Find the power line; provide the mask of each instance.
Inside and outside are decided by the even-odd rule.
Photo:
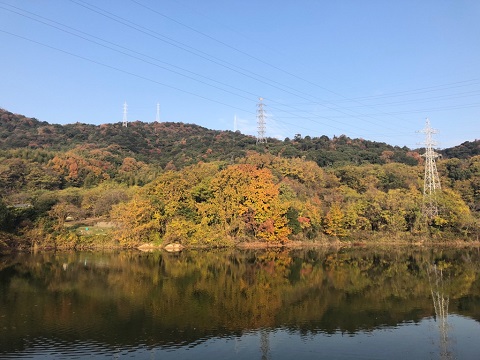
[[[456,82],[444,84],[435,85],[433,86],[414,89],[395,92],[378,95],[374,95],[355,98],[357,100],[364,101],[362,100],[378,99],[383,98],[403,96],[414,95],[424,93],[447,90],[462,87],[476,85],[480,83],[477,78],[473,78],[475,79],[464,80]]]
[[[429,102],[437,100],[446,99],[456,99],[470,97],[480,94],[480,90],[474,90],[470,91],[461,93],[445,95],[440,95],[433,97],[425,98],[421,98],[406,100],[397,101],[386,103],[381,103],[366,105],[358,105],[354,107],[347,107],[347,109],[362,107],[379,107],[389,105],[398,105],[415,102]]]
[[[363,106],[369,107],[369,105],[362,104],[356,99],[347,97],[343,95],[319,85],[307,79],[301,77],[286,70],[276,66],[257,57],[230,45],[207,34],[181,22],[166,15],[150,7],[143,4],[136,0],[130,0],[133,2],[142,7],[147,9],[152,12],[157,14],[186,28],[190,30],[216,42],[226,47],[234,50],[240,53],[271,67],[297,79],[331,93],[341,97],[348,101],[354,102],[359,104]],[[340,111],[336,109],[328,106],[321,102],[316,101],[316,104],[323,106],[331,110]],[[394,117],[397,117],[390,113],[382,112],[382,114]],[[372,118],[374,117],[363,114],[357,112],[357,115],[360,115]],[[377,123],[372,122],[365,120],[363,121],[378,125]],[[327,104],[331,104],[336,105],[332,102],[326,102]],[[306,95],[308,95],[300,91],[299,93]]]
[[[14,11],[0,7],[5,10],[13,12],[17,14],[64,32],[108,49],[114,51],[141,61],[177,74],[228,93],[246,99],[250,101],[251,99],[227,90],[194,78],[151,62],[141,58],[100,43],[58,27]],[[73,28],[71,27],[35,14],[34,15],[81,33],[99,40],[138,54],[159,61],[158,59],[152,57],[129,49],[125,47],[108,41],[95,36]],[[362,131],[366,131],[365,129],[323,116],[306,111],[309,113],[315,118],[321,118],[338,123],[343,125],[352,127]],[[329,124],[321,123],[312,119],[311,117],[299,117],[316,123],[342,131],[344,130]],[[230,86],[228,85],[187,70],[181,69],[223,85]],[[238,88],[234,88],[252,95],[255,95],[252,93]],[[297,110],[299,110],[295,108],[287,105],[287,107]],[[269,101],[276,103],[273,99]],[[290,111],[286,113],[293,114]],[[349,116],[352,115],[344,113]]]
[[[234,93],[190,76],[178,72],[131,54],[111,47],[61,28],[20,13],[4,8],[0,6],[0,8],[9,11],[51,27],[66,33],[72,35],[100,46],[151,65],[158,67],[184,77],[201,83],[231,94],[242,97],[248,100],[253,100],[246,97]],[[104,42],[125,50],[133,53],[156,61],[181,70],[220,84],[246,93],[253,96],[257,96],[255,94],[232,86],[204,76],[200,74],[157,59],[159,58],[152,57],[146,54],[135,51],[123,46],[98,37],[87,33],[69,26],[41,16],[34,14],[32,14],[46,20],[60,25]],[[17,9],[24,11],[26,11],[18,8]]]
[[[123,25],[175,47],[215,64],[259,82],[288,93],[292,95],[299,96],[291,91],[297,91],[297,90],[261,75],[218,58],[212,55],[175,40],[143,26],[116,15],[95,5],[89,4],[81,0],[70,0],[70,2],[74,3],[91,11],[108,18]],[[286,89],[282,88],[283,85]]]
[[[444,84],[435,85],[426,87],[403,91],[379,95],[373,96],[356,97],[347,98],[340,94],[338,94],[346,99],[342,100],[337,100],[336,103],[347,102],[357,102],[364,100],[387,97],[398,96],[404,96],[410,94],[414,94],[445,90],[454,88],[479,84],[479,78],[475,78],[473,79],[465,80]],[[198,30],[158,11],[142,4],[136,0],[130,0],[133,2],[158,14],[167,19],[185,27],[191,30],[238,52],[274,68],[279,70],[306,82],[311,83],[309,80],[306,80],[265,61],[255,56],[245,52]],[[252,39],[237,31],[236,30],[216,21],[216,23],[246,38],[250,41],[256,41]],[[398,113],[387,112],[389,113],[382,112],[383,115],[389,115],[394,116]],[[208,17],[201,13],[197,13],[213,22],[212,18]],[[278,53],[283,54],[275,49],[272,50]],[[370,114],[365,114],[365,116],[373,116]],[[327,91],[334,93],[328,89],[324,88]],[[264,48],[267,44],[262,43]],[[317,86],[317,84],[312,84]]]
[[[93,5],[81,0],[69,0],[72,2],[89,10],[106,17],[123,25],[167,43],[188,52],[247,77],[263,83],[285,92],[303,99],[309,100],[303,96],[312,96],[300,91],[256,73],[250,71],[246,69],[220,59],[202,51],[194,48],[158,33],[157,32],[132,22],[97,6]],[[354,115],[346,113],[334,108],[328,106],[318,101],[317,104],[331,110],[343,113],[359,119],[362,121],[376,125],[380,124],[362,119],[363,120]],[[303,79],[291,74],[291,75],[341,97],[347,98],[330,90],[324,88],[305,79]],[[253,74],[254,76],[248,75],[247,73]],[[358,115],[364,115],[362,114],[357,112]],[[391,115],[387,113],[383,113],[386,115]],[[386,126],[383,122],[381,125]],[[298,94],[304,94],[302,96]]]
[[[252,111],[243,109],[236,106],[232,105],[213,99],[170,85],[166,84],[150,78],[121,69],[117,67],[113,66],[91,59],[81,55],[75,54],[65,50],[57,48],[29,38],[0,29],[0,32],[37,44],[56,51],[81,59],[104,67],[141,79],[182,92],[196,97],[241,111],[252,114],[254,114]]]
[[[150,78],[127,71],[92,59],[57,48],[29,38],[0,29],[0,32],[25,40],[50,49],[93,63],[128,75],[160,85],[209,101],[241,111],[246,113],[253,114],[257,113],[247,110],[216,100],[188,91],[166,84]],[[305,129],[306,130],[313,131],[312,129],[306,128],[297,124],[283,122],[283,123]],[[330,125],[325,125],[337,129],[341,131],[341,129]]]
[[[241,95],[237,94],[225,89],[216,86],[191,77],[186,75],[164,67],[158,65],[141,58],[132,55],[112,48],[91,40],[70,32],[66,31],[66,32],[79,37],[85,40],[90,41],[96,44],[121,53],[125,55],[150,64],[172,72],[177,74],[199,82],[204,84],[218,89],[234,95],[242,97]],[[134,24],[135,26],[139,26],[127,20],[119,17],[107,11],[93,5],[89,5],[101,10],[103,12],[101,13],[86,5],[80,4],[78,1],[70,0],[74,3],[95,12],[107,17],[113,20],[118,21],[122,24],[133,28],[138,31],[141,31],[137,27],[133,27],[127,23]],[[362,121],[371,123],[376,125],[376,123],[363,119],[358,116],[353,115],[340,110],[336,108],[325,106],[327,105],[317,102],[315,103],[319,105],[327,108],[333,111],[339,112],[350,117],[354,117]],[[363,131],[366,131],[364,129],[337,121],[330,117],[320,116],[316,114],[308,112],[315,117],[321,117],[347,126],[354,127]],[[201,74],[195,73],[185,69],[180,70],[185,71],[207,79],[214,82],[219,83],[225,86],[226,84],[222,83],[210,78],[205,77]],[[133,50],[127,48],[120,45],[109,42],[107,40],[101,39],[92,35],[88,34],[88,35],[96,38],[102,41],[113,44],[126,50],[134,52]],[[297,94],[293,93],[281,88],[275,87],[280,90],[285,91],[295,96],[300,96]],[[254,95],[254,94],[238,88],[234,88],[237,90]],[[367,114],[359,114],[365,117],[369,117],[371,118],[374,116]],[[150,56],[136,52],[135,53],[151,58]],[[395,116],[391,113],[387,113],[383,112],[384,116],[385,114]],[[66,30],[53,26],[62,31]],[[113,15],[113,17],[106,15],[105,13]],[[255,80],[263,82],[255,77]],[[151,31],[151,30],[140,26],[142,28]],[[160,61],[158,59],[152,58],[156,61]],[[269,82],[265,84],[272,86]],[[171,45],[175,45],[170,42],[167,42]],[[121,19],[125,21],[119,21],[118,19]],[[170,66],[176,66],[166,63]],[[245,74],[240,72],[240,74],[245,75]],[[309,118],[310,121],[315,121]],[[146,33],[150,36],[152,34]],[[186,48],[180,47],[184,50]],[[307,100],[306,98],[302,97],[303,99]],[[274,103],[276,101],[270,100]],[[45,24],[51,26],[51,24]],[[61,24],[65,27],[66,25]],[[243,97],[248,100],[250,99]],[[37,21],[37,19],[32,19]],[[75,29],[74,29],[76,31],[80,31]],[[173,39],[168,39],[173,41]],[[123,22],[127,21],[128,23]],[[188,46],[183,44],[181,45]],[[85,34],[87,33],[81,32]],[[142,31],[142,32],[147,33],[143,31]],[[189,47],[192,49],[194,48]],[[264,78],[266,77],[261,76]],[[289,106],[292,108],[294,107]],[[22,15],[24,14],[19,14]],[[51,21],[53,20],[48,20]],[[223,64],[218,64],[221,65]],[[257,75],[259,74],[254,74]]]
[[[320,118],[326,119],[329,123],[333,122],[347,126],[359,129],[366,132],[366,129],[358,127],[345,123],[335,120],[335,117],[331,117],[321,116],[312,112],[305,112],[312,115],[311,117],[303,116],[295,116],[295,118],[300,119],[305,119],[313,122],[319,124],[323,124],[323,123],[313,120]],[[222,91],[224,91],[240,97],[242,96],[233,92],[220,88],[221,87],[216,87],[211,84],[206,83],[192,77],[189,77],[183,74],[177,72],[173,72],[181,76],[185,76],[193,80],[198,81],[209,86],[212,86]],[[197,76],[202,77],[214,82],[222,84],[222,86],[230,86],[230,85],[219,82],[216,80],[208,78],[200,74],[196,73],[190,71],[185,69],[180,69],[183,71],[189,72]],[[161,60],[153,58],[148,55],[139,53],[134,51],[130,49],[117,44],[113,44],[128,51],[133,52],[145,57],[154,59],[156,62]],[[353,115],[346,112],[341,112],[340,110],[333,108],[329,108],[333,111],[339,112],[349,117],[355,117],[365,122],[369,122],[369,121]],[[130,56],[136,59],[150,64],[156,66],[160,66],[157,64],[155,64],[139,57],[131,56],[133,55],[120,51],[119,52],[127,56]],[[93,42],[100,46],[103,46],[113,51],[118,51],[118,50],[104,45],[86,38],[79,36],[81,38],[85,40]],[[159,84],[173,88],[197,96],[199,95],[191,92],[176,88],[169,85],[154,81]],[[249,92],[238,88],[232,87],[235,89],[247,93],[252,96],[256,94]],[[338,129],[343,132],[345,129],[336,128],[330,124],[325,124],[323,125],[330,127]],[[136,74],[130,73],[138,77],[146,79],[152,82],[152,79],[145,77],[140,76]],[[258,81],[262,82],[270,86],[273,84],[262,81],[257,78],[252,78]],[[362,114],[362,116],[368,117],[372,117],[372,114]],[[272,99],[268,99],[270,103],[275,103],[280,104]],[[231,107],[231,106],[211,99],[207,99]],[[300,95],[290,92],[286,92],[298,97]],[[80,4],[76,1],[72,1],[72,2],[85,7],[85,6]],[[129,73],[128,71],[116,69],[125,73]],[[100,41],[108,42],[108,41],[97,37],[96,38],[102,40]],[[296,110],[294,107],[286,105],[291,109]],[[168,68],[160,67],[168,71],[171,71],[171,69],[166,69]],[[298,124],[291,124],[283,122],[290,125],[298,126]],[[243,97],[244,98],[250,101],[253,101],[247,97]],[[244,73],[236,71],[241,75],[245,75]],[[275,87],[283,91],[286,90],[281,88]],[[317,105],[325,106],[317,102],[316,102]],[[132,24],[135,24],[127,20],[126,20],[124,20]],[[141,28],[151,31],[153,31],[143,27]],[[68,32],[73,35],[77,36],[79,35]],[[288,114],[294,114],[291,112],[285,112]],[[277,109],[279,108],[270,107],[273,109]],[[170,66],[174,66],[176,65],[168,64]],[[114,68],[116,68],[109,65],[105,65]],[[300,97],[306,100],[308,98]],[[136,27],[135,30],[140,31]],[[251,113],[249,110],[245,112]],[[375,124],[373,121],[369,123]],[[343,109],[348,110],[348,107]],[[170,39],[174,42],[176,40]],[[89,61],[96,61],[89,59]],[[94,37],[94,36],[95,35],[88,35]],[[89,5],[93,7],[95,5]],[[123,23],[123,25],[129,26],[127,25]],[[60,29],[58,29],[64,31],[66,30]],[[203,53],[209,56],[207,53]],[[233,63],[232,66],[236,66]],[[111,14],[115,17],[116,15]],[[68,52],[63,51],[67,54]],[[61,26],[66,26],[65,24]],[[73,29],[76,31],[81,31]],[[200,51],[195,49],[194,49],[196,51]],[[198,96],[204,98],[206,97]],[[93,11],[95,10],[89,9]],[[104,16],[104,14],[100,14]],[[33,19],[37,21],[39,20]],[[50,26],[50,24],[46,24]],[[294,91],[298,91],[294,89]],[[308,95],[309,97],[312,95]],[[281,83],[276,82],[279,84]],[[181,44],[187,46],[187,45]],[[38,16],[40,15],[35,15]],[[53,20],[48,20],[51,21]],[[159,35],[162,36],[164,35]],[[64,50],[59,50],[62,51]],[[76,56],[78,55],[73,55]],[[257,75],[259,74],[254,74]],[[241,110],[244,111],[246,110]],[[385,114],[387,113],[382,113]]]

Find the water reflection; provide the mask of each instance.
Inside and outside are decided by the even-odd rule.
[[[207,355],[214,350],[230,358],[276,359],[291,356],[307,358],[320,352],[326,357],[336,350],[337,358],[355,358],[359,351],[365,351],[366,356],[382,357],[400,345],[394,343],[401,335],[403,346],[411,346],[416,355],[437,353],[442,358],[457,356],[463,351],[480,352],[480,345],[475,341],[464,349],[457,345],[470,336],[480,336],[480,256],[478,250],[425,250],[404,249],[393,251],[357,249],[353,251],[191,251],[178,254],[126,252],[114,253],[76,253],[26,254],[0,258],[0,357],[40,354],[81,354],[91,356],[123,356],[133,352],[140,358],[190,358]],[[434,318],[440,331],[440,348],[432,349],[424,329],[429,320]],[[453,330],[456,334],[455,349],[448,334]],[[461,330],[472,325],[474,332],[464,335]],[[405,350],[398,349],[399,358],[404,358]],[[457,323],[452,327],[448,310]],[[340,357],[338,347],[346,351]]]
[[[435,264],[427,267],[427,274],[428,274],[435,314],[435,319],[438,325],[440,340],[440,359],[452,359],[451,353],[449,350],[449,342],[448,331],[449,327],[448,320],[448,316],[449,296],[446,290],[444,282],[443,270]]]
[[[270,349],[269,338],[269,334],[266,330],[262,330],[260,331],[261,337],[261,346],[262,360],[266,360],[270,359],[269,355]]]

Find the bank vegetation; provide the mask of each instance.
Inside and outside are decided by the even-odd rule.
[[[134,124],[127,130],[116,125],[52,125],[2,111],[0,138],[0,249],[65,248],[136,247],[147,244],[160,247],[173,243],[194,247],[219,247],[252,244],[286,245],[296,243],[311,244],[474,242],[479,240],[480,186],[480,160],[478,141],[447,150],[437,164],[442,187],[436,199],[440,214],[432,218],[422,217],[424,164],[420,152],[342,136],[334,139],[302,137],[298,133],[294,139],[276,140],[257,146],[253,138],[232,132],[215,132],[192,125],[166,123]],[[113,140],[93,142],[99,134],[112,135]],[[55,137],[65,140],[62,148],[54,141]]]

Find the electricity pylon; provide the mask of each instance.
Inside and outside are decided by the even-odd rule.
[[[122,123],[123,127],[127,127],[128,126],[127,113],[127,106],[128,108],[126,101],[123,106],[123,121]]]
[[[156,112],[156,120],[154,121],[159,122],[160,122],[160,105],[161,104],[157,103]]]
[[[425,158],[425,171],[424,180],[423,203],[423,214],[426,219],[431,219],[438,215],[437,192],[441,190],[440,180],[438,174],[435,159],[440,156],[440,155],[433,150],[433,147],[438,144],[433,140],[432,135],[437,133],[437,130],[431,128],[429,119],[427,117],[425,128],[421,132],[425,134],[425,141],[424,143],[426,151],[423,155]]]
[[[257,125],[258,133],[256,141],[257,144],[264,143],[268,142],[267,141],[265,135],[266,124],[265,123],[265,118],[266,118],[264,109],[263,98],[259,97],[259,102],[257,105]]]

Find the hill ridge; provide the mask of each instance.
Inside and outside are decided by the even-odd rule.
[[[256,145],[255,137],[227,130],[212,130],[192,123],[172,122],[146,122],[138,121],[130,122],[127,128],[123,127],[121,122],[97,125],[81,123],[62,124],[53,124],[0,109],[0,150],[8,150],[21,148],[66,151],[92,143],[98,149],[115,148],[120,155],[133,157],[138,160],[163,166],[172,161],[177,168],[201,161],[230,160],[244,156],[248,150],[263,152],[267,151],[287,158],[300,157],[317,162],[320,167],[351,164],[358,165],[364,163],[383,164],[389,162],[398,162],[414,166],[420,162],[419,150],[412,150],[406,147],[393,146],[386,143],[360,139],[352,139],[344,135],[329,137],[325,136],[315,137],[297,135],[292,139],[279,140],[269,137],[266,146]],[[480,154],[480,139],[473,142],[465,142],[455,147],[438,151],[446,158],[454,157],[466,158]]]

